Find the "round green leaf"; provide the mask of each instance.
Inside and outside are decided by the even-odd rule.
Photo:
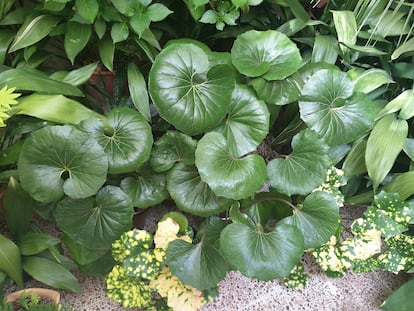
[[[257,98],[254,92],[247,86],[241,85],[237,85],[233,91],[229,112],[225,121],[216,131],[221,132],[226,138],[228,143],[231,144],[236,155],[241,156],[255,150],[268,134],[269,128],[269,112],[265,103]]]
[[[133,177],[127,177],[121,181],[121,185],[120,186],[123,191],[128,194],[132,202],[133,206],[140,208],[146,208],[160,203],[166,199],[169,195],[166,188],[166,179],[165,175],[156,173],[148,167],[144,167],[135,173]]]
[[[359,92],[352,97],[354,84],[345,73],[338,70],[319,70],[304,84],[301,100],[299,103],[301,117],[308,126],[322,136],[330,146],[335,146],[351,142],[357,139],[366,133],[373,125],[375,114],[371,100],[365,95]]]
[[[51,126],[45,127],[34,132],[26,140],[19,155],[18,165],[19,175],[22,187],[36,200],[45,203],[56,201],[62,198],[65,194],[74,198],[82,198],[90,196],[96,193],[101,186],[105,183],[106,179],[108,163],[107,158],[101,146],[92,138],[87,134],[78,130],[73,127],[68,125],[62,126]]]
[[[177,276],[183,283],[201,290],[209,289],[214,287],[226,276],[226,272],[229,270],[229,266],[223,257],[214,247],[200,243],[195,245],[179,239],[177,239],[169,243],[166,253],[166,262],[173,275]]]
[[[224,117],[227,112],[235,79],[231,67],[227,65],[219,65],[212,67],[209,61],[209,54],[195,44],[188,42],[177,42],[169,45],[158,55],[151,69],[149,76],[149,90],[155,106],[163,118],[183,132],[189,135],[194,135],[202,133],[215,127]]]
[[[168,170],[177,162],[182,162],[188,165],[194,164],[194,153],[197,145],[197,141],[193,139],[189,136],[177,131],[168,131],[154,143],[154,146],[151,152],[150,161],[152,168],[157,172],[163,172]]]
[[[167,176],[167,189],[179,209],[186,212],[204,217],[218,214],[231,206],[232,201],[222,197],[218,197],[205,182],[202,181],[196,168],[194,165],[186,165],[183,163],[177,163],[169,172]]]
[[[209,132],[199,142],[195,154],[195,163],[199,172],[202,181],[208,184],[216,195],[225,197],[236,200],[247,198],[262,187],[266,179],[266,167],[264,159],[260,156],[255,154],[250,155],[240,158],[231,152],[231,148],[224,136],[220,133],[214,132]]]
[[[331,163],[329,155],[329,148],[321,138],[313,130],[306,129],[293,137],[292,142],[292,153],[284,158],[278,158],[270,161],[267,167],[267,172],[272,186],[278,191],[288,195],[297,194],[305,195],[324,182],[326,175],[326,170],[330,167]]]
[[[220,248],[225,259],[245,276],[265,281],[287,276],[300,259],[303,254],[303,237],[299,230],[293,226],[288,224],[277,225],[274,231],[265,233],[246,225],[238,223],[234,223],[227,226],[222,232],[220,238]]]
[[[232,61],[237,70],[243,74],[250,77],[257,77],[261,76],[268,80],[278,80],[283,79],[292,74],[298,69],[301,63],[302,59],[299,51],[295,44],[284,34],[273,30],[262,31],[250,30],[238,36],[234,43],[231,51]]]
[[[135,110],[125,107],[112,109],[107,116],[107,125],[96,119],[92,119],[84,120],[80,125],[81,129],[95,138],[102,147],[108,156],[109,164],[109,173],[116,174],[130,172],[136,170],[145,162],[149,159],[150,154],[153,142],[152,132],[151,128],[144,118]]]
[[[133,208],[129,197],[120,188],[113,186],[106,186],[99,191],[95,197],[90,197],[82,200],[69,198],[67,197],[58,204],[55,215],[56,221],[60,229],[72,239],[76,242],[88,248],[95,249],[106,249],[111,247],[111,243],[118,238],[124,232],[129,230],[132,225]]]
[[[339,214],[339,207],[334,196],[325,192],[314,192],[305,198],[303,205],[297,207],[292,216],[283,219],[281,223],[291,224],[298,228],[301,231],[304,238],[304,248],[306,249],[319,247],[329,241],[330,237],[335,234],[338,228]]]

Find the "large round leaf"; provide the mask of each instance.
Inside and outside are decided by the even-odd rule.
[[[304,238],[304,249],[319,247],[329,241],[330,237],[334,235],[338,229],[339,211],[339,207],[334,196],[325,192],[314,192],[305,198],[303,205],[297,207],[292,216],[283,219],[280,223],[286,223],[296,226],[301,231]]]
[[[324,182],[327,169],[331,166],[331,161],[329,155],[329,148],[321,138],[313,130],[306,129],[293,137],[292,142],[292,153],[284,158],[278,158],[271,161],[267,167],[267,171],[272,187],[281,192],[288,195],[297,194],[305,195]]]
[[[236,200],[247,198],[262,187],[266,179],[266,166],[264,160],[261,156],[254,154],[240,158],[231,151],[226,139],[221,133],[211,132],[205,135],[199,142],[195,154],[195,162],[202,181],[207,183],[216,195],[225,197]]]
[[[228,115],[224,123],[215,130],[220,132],[226,137],[227,141],[233,148],[235,155],[241,156],[255,150],[264,139],[268,133],[269,129],[269,113],[266,104],[258,99],[254,93],[249,87],[237,84],[233,92]]]
[[[197,141],[193,139],[189,136],[177,131],[168,131],[154,143],[154,146],[151,152],[150,161],[152,168],[157,172],[163,172],[168,170],[177,162],[183,161],[186,164],[194,164],[194,153],[197,145]]]
[[[202,181],[196,168],[194,165],[186,165],[183,163],[177,163],[169,172],[167,176],[167,189],[179,209],[186,212],[204,217],[218,214],[231,206],[232,201],[223,197],[218,197],[210,188],[206,183]]]
[[[299,51],[296,45],[284,34],[273,30],[262,31],[250,30],[238,36],[234,43],[231,51],[232,61],[237,70],[243,74],[250,77],[257,77],[261,76],[268,80],[281,80],[294,73],[300,66],[302,59]]]
[[[180,239],[177,239],[169,243],[166,253],[166,262],[172,273],[179,278],[181,282],[201,290],[209,289],[214,287],[226,276],[226,272],[229,270],[229,266],[221,254],[212,246],[202,243],[194,245]]]
[[[155,106],[163,118],[183,132],[189,135],[194,135],[202,133],[215,127],[224,117],[227,112],[235,79],[231,67],[227,65],[219,65],[212,67],[207,53],[195,44],[188,42],[177,42],[169,45],[158,55],[151,69],[149,76],[149,90]]]
[[[74,198],[82,198],[90,196],[96,193],[106,180],[108,161],[106,156],[101,146],[92,138],[87,134],[68,125],[64,126],[49,126],[32,133],[25,142],[21,150],[18,162],[19,175],[22,187],[36,200],[45,203],[56,201],[62,198],[65,194]]]
[[[121,181],[121,188],[124,192],[128,194],[132,202],[133,206],[141,208],[146,208],[160,203],[166,199],[169,196],[166,187],[166,178],[164,174],[155,173],[150,167],[145,165],[132,176],[127,177]]]
[[[301,101],[299,103],[301,117],[309,127],[318,133],[324,138],[329,145],[334,146],[348,143],[357,139],[366,133],[373,125],[375,114],[374,108],[370,100],[366,95],[359,93],[352,96],[353,92],[354,84],[345,73],[338,70],[319,70],[305,84],[302,91]]]
[[[82,130],[94,137],[103,148],[108,157],[109,163],[109,173],[116,174],[134,171],[149,159],[153,141],[151,128],[144,118],[136,111],[130,108],[123,107],[111,110],[107,117],[107,124],[104,124],[100,121],[96,119],[90,119],[83,121],[80,125]]]
[[[284,224],[276,226],[275,230],[267,233],[261,232],[257,229],[240,223],[234,223],[227,226],[222,232],[220,238],[220,248],[224,256],[228,262],[243,274],[248,277],[260,279],[265,281],[287,276],[296,264],[303,254],[303,237],[299,230],[293,226],[288,224]]]
[[[92,249],[106,249],[111,247],[111,243],[118,238],[124,232],[129,230],[132,225],[133,208],[129,197],[120,188],[113,186],[106,186],[99,191],[96,196],[81,200],[69,198],[66,198],[59,203],[55,215],[56,221],[60,229],[72,239],[76,242]]]

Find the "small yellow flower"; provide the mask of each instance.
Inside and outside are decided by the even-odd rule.
[[[8,90],[7,86],[4,86],[0,91],[0,127],[4,127],[5,126],[5,122],[10,116],[10,115],[6,113],[11,109],[11,105],[14,105],[18,103],[15,99],[21,95],[20,93],[14,93],[15,88],[9,88]]]

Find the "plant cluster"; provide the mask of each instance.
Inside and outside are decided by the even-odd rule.
[[[5,203],[6,217],[14,208],[11,200],[18,201],[20,217],[6,219],[16,243],[25,238],[18,230],[32,221],[21,215],[34,212],[56,223],[63,235],[62,240],[81,272],[108,275],[108,294],[126,305],[154,306],[154,295],[163,297],[170,293],[160,286],[185,286],[192,297],[215,288],[228,271],[235,269],[247,276],[263,280],[283,278],[290,287],[304,286],[303,268],[298,263],[305,252],[312,253],[327,273],[340,274],[351,268],[356,271],[383,269],[394,272],[411,269],[413,263],[411,245],[414,146],[412,135],[413,101],[413,4],[406,1],[316,1],[249,0],[160,2],[142,1],[95,1],[40,1],[30,6],[19,2],[3,8],[0,32],[0,61],[0,103],[7,125],[2,131],[1,181],[7,186]],[[164,203],[196,219],[196,234],[190,240],[176,239],[161,247],[155,234],[155,249],[151,234],[131,229],[136,212]],[[99,61],[112,71],[120,58],[114,96],[106,96],[103,108],[86,94],[86,86]],[[366,204],[365,218],[354,221],[351,238],[340,240],[341,224],[339,210],[345,204]],[[47,66],[45,51],[52,48],[70,62],[57,71]],[[88,47],[98,48],[98,56],[92,64],[73,67]],[[3,264],[0,269],[21,285],[21,266]],[[19,248],[10,239],[3,238],[12,252],[0,256],[22,258]],[[65,275],[60,282],[48,285],[71,290],[78,288]],[[48,250],[54,258],[60,258],[56,249],[45,243],[37,252]],[[128,285],[139,293],[130,298],[124,289]],[[178,294],[165,300],[172,308]]]

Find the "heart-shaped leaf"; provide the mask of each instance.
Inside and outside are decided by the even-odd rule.
[[[235,155],[241,156],[250,152],[256,150],[257,146],[262,142],[267,135],[269,130],[269,113],[266,104],[258,99],[254,93],[249,87],[242,85],[237,85],[234,89],[227,118],[223,124],[215,130],[221,132],[226,138],[228,143],[232,145]]]
[[[358,93],[352,96],[354,85],[344,72],[337,70],[319,70],[304,84],[301,100],[299,103],[301,117],[307,125],[325,139],[330,146],[335,146],[351,142],[359,138],[372,128],[375,115],[375,110],[368,97],[362,93]]]
[[[120,185],[122,190],[127,193],[131,200],[134,207],[142,208],[146,208],[160,203],[166,199],[169,195],[166,188],[166,176],[162,174],[158,174],[153,171],[149,166],[144,166],[136,172],[134,177],[129,176],[122,180]]]
[[[267,80],[281,80],[294,73],[299,67],[302,60],[300,53],[296,45],[284,34],[273,30],[262,31],[250,30],[238,36],[234,43],[231,51],[232,61],[237,70],[243,74],[250,77],[257,77],[261,76]]]
[[[102,148],[96,141],[87,134],[68,125],[62,126],[51,126],[45,127],[34,132],[27,138],[21,150],[18,162],[19,175],[22,187],[36,200],[45,203],[56,201],[62,198],[65,194],[74,198],[82,198],[90,196],[96,193],[101,186],[105,183],[106,179],[108,163],[107,157]]]
[[[215,215],[227,209],[231,205],[232,201],[222,197],[218,197],[205,182],[202,181],[196,168],[194,165],[186,165],[183,163],[177,163],[169,172],[167,176],[167,189],[179,209],[189,213],[206,217],[206,216]]]
[[[329,149],[325,142],[316,133],[309,129],[306,129],[293,137],[292,142],[292,146],[293,152],[284,158],[278,158],[270,161],[267,167],[267,171],[272,187],[279,191],[288,195],[297,194],[305,195],[324,182],[327,169],[331,166],[331,161],[329,155]]]
[[[339,207],[334,196],[328,193],[317,191],[319,192],[314,192],[305,198],[302,206],[298,206],[293,215],[282,220],[281,223],[291,224],[296,227],[301,231],[304,238],[304,248],[306,249],[319,247],[329,241],[330,237],[336,233],[339,223]]]
[[[120,188],[113,186],[106,186],[97,193],[96,197],[91,197],[81,200],[69,198],[67,197],[58,204],[55,214],[56,221],[60,229],[72,239],[88,248],[95,249],[107,249],[111,247],[111,243],[118,238],[124,232],[130,229],[132,225],[133,208],[129,197]]]
[[[157,57],[151,69],[149,76],[149,90],[155,106],[163,118],[183,132],[189,135],[194,135],[202,133],[215,127],[224,117],[227,112],[235,79],[231,67],[227,65],[219,65],[212,67],[208,55],[205,50],[188,41],[169,44]]]
[[[136,170],[145,162],[149,159],[150,154],[153,141],[152,132],[151,128],[144,118],[136,111],[130,108],[123,107],[111,110],[107,117],[107,125],[96,119],[89,119],[81,122],[80,126],[82,130],[95,138],[102,147],[108,156],[109,164],[109,173],[116,174],[130,172]]]
[[[277,225],[274,231],[265,233],[246,225],[238,223],[234,223],[227,226],[222,232],[220,238],[220,249],[229,263],[247,277],[255,278],[266,281],[286,276],[291,271],[303,254],[303,238],[301,232],[293,226],[288,224]]]
[[[177,276],[183,283],[189,285],[198,289],[203,290],[215,287],[219,281],[223,280],[229,268],[229,265],[220,253],[212,246],[201,243],[194,245],[180,239],[177,239],[169,243],[166,253],[166,262],[173,275]]]
[[[177,162],[182,162],[188,165],[194,164],[194,153],[197,145],[197,141],[193,139],[189,136],[177,131],[168,131],[154,143],[154,146],[151,152],[150,161],[152,168],[157,172],[163,172],[168,170]]]
[[[227,141],[221,133],[211,132],[205,135],[199,142],[195,154],[195,163],[199,172],[202,181],[208,184],[216,195],[225,197],[236,200],[242,199],[248,197],[261,188],[266,178],[266,166],[264,160],[261,156],[254,154],[239,158],[231,151]]]

